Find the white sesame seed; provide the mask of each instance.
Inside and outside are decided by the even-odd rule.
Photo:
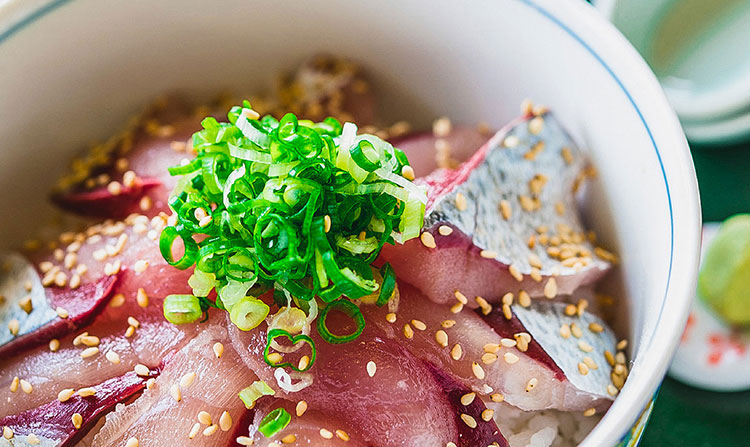
[[[141,260],[143,259],[136,261],[134,265],[134,271],[138,274],[142,273],[148,268],[149,264],[150,263],[146,260]]]
[[[334,435],[333,434],[333,433],[326,429],[322,428],[321,428],[319,432],[322,438],[323,437],[325,439],[332,439]]]
[[[438,233],[443,236],[447,236],[453,233],[453,228],[449,226],[445,225],[441,225],[438,229]]]
[[[140,326],[140,322],[138,320],[131,316],[129,316],[127,320],[127,321],[129,325],[134,327],[137,328]]]
[[[228,431],[231,427],[233,423],[232,417],[231,416],[227,411],[223,411],[220,417],[219,422],[219,426],[222,431]]]
[[[517,341],[514,339],[506,338],[502,338],[500,343],[503,347],[510,348],[514,347],[517,345]]]
[[[70,281],[69,282],[69,287],[72,289],[76,289],[80,286],[81,282],[81,278],[79,274],[78,273],[74,273],[71,277]]]
[[[252,446],[254,442],[251,438],[244,436],[240,436],[236,438],[236,442],[240,445],[245,446]]]
[[[119,293],[114,295],[110,301],[110,306],[115,308],[119,307],[123,305],[125,301],[125,297],[123,293]]]
[[[209,413],[205,411],[200,411],[197,416],[197,419],[201,424],[206,425],[211,425],[212,423],[212,419]]]
[[[414,333],[412,328],[408,323],[404,325],[403,329],[403,333],[406,339],[412,339],[414,335]]]
[[[18,390],[20,381],[19,377],[15,376],[12,380],[9,388],[12,393],[14,393]]]
[[[531,304],[531,300],[530,296],[526,291],[522,290],[518,292],[518,300],[519,304],[523,307],[529,307]]]
[[[623,350],[627,347],[628,343],[627,339],[622,339],[617,343],[616,348],[618,350]]]
[[[583,333],[579,326],[574,322],[570,324],[571,333],[577,338],[581,338],[583,335]]]
[[[584,352],[588,353],[592,351],[593,351],[593,347],[589,344],[583,340],[580,340],[578,344],[579,349]]]
[[[458,302],[451,306],[450,311],[451,313],[456,314],[457,314],[463,310],[463,306],[464,306],[462,303]]]
[[[51,339],[49,343],[49,349],[51,352],[55,352],[59,350],[60,345],[60,341],[57,339]]]
[[[551,299],[557,297],[558,288],[556,279],[554,277],[550,277],[544,287],[544,294],[546,298]]]
[[[125,333],[125,337],[128,338],[134,335],[136,329],[134,326],[130,326],[126,329]]]
[[[21,378],[20,382],[20,386],[22,390],[25,394],[31,394],[33,391],[33,386],[27,381]]]
[[[427,328],[426,324],[420,320],[413,319],[412,321],[411,319],[411,324],[413,325],[415,329],[422,331],[426,330]]]
[[[148,389],[152,389],[155,385],[156,379],[154,378],[149,378],[146,382],[146,388]]]
[[[467,406],[471,404],[475,399],[476,395],[476,393],[472,392],[465,394],[461,396],[460,401],[462,405]]]
[[[456,290],[454,293],[454,295],[459,302],[464,305],[468,304],[468,300],[466,296],[462,293],[460,291]]]
[[[98,354],[99,352],[99,348],[97,347],[91,347],[84,349],[80,354],[82,358],[87,358],[92,357]]]
[[[457,207],[459,211],[464,211],[467,209],[468,205],[466,197],[461,193],[459,191],[456,195],[455,200],[456,207]]]
[[[28,436],[27,434],[27,442],[31,445],[36,445],[40,444],[40,441],[36,434],[32,433],[31,432]]]
[[[80,413],[74,413],[71,418],[73,424],[76,429],[80,429],[82,425],[83,419]]]
[[[460,416],[464,423],[472,429],[477,427],[477,423],[475,419],[471,416],[467,414],[463,413]]]
[[[3,437],[6,439],[11,439],[14,437],[14,433],[12,429],[10,427],[6,426],[3,429]]]
[[[537,116],[529,121],[528,128],[531,133],[535,135],[538,135],[543,130],[544,124],[544,120],[541,116]]]
[[[435,334],[435,339],[438,344],[443,347],[447,347],[448,345],[448,336],[446,332],[442,330],[438,330]]]
[[[596,409],[594,408],[590,408],[586,410],[583,413],[584,416],[588,417],[592,416],[596,414]]]
[[[517,146],[520,142],[519,138],[517,136],[513,135],[508,135],[510,136],[505,137],[503,141],[503,146],[507,148],[512,148]]]
[[[578,370],[581,375],[587,375],[589,371],[589,370],[588,366],[584,363],[578,363],[577,368],[578,366]]]
[[[216,423],[205,428],[202,432],[203,436],[211,436],[216,433],[218,429],[218,425]]]
[[[224,351],[224,347],[222,343],[220,342],[216,342],[213,346],[213,351],[217,359],[222,357]]]
[[[481,250],[479,255],[483,258],[488,259],[494,259],[498,256],[497,252],[490,250]]]
[[[456,343],[451,350],[451,357],[455,360],[460,360],[462,356],[463,353],[462,348],[460,344]]]
[[[407,180],[412,181],[415,179],[415,173],[412,167],[408,165],[406,165],[402,167],[401,173],[402,177],[406,178]]]
[[[282,444],[291,444],[297,441],[296,435],[292,434],[290,434],[285,436],[281,439]]]
[[[436,243],[434,237],[431,233],[425,231],[420,235],[420,239],[423,245],[428,248],[436,248]]]
[[[386,321],[390,323],[395,323],[395,322],[397,319],[397,317],[395,313],[387,313],[385,317]]]
[[[481,414],[482,419],[486,422],[489,422],[494,416],[494,410],[490,409],[485,409]]]
[[[300,417],[307,411],[308,405],[306,401],[302,400],[297,403],[295,410],[296,416]]]
[[[170,388],[170,394],[173,399],[178,402],[181,401],[181,392],[179,387],[177,384],[173,384]]]
[[[18,333],[20,329],[20,321],[14,318],[8,322],[8,329],[10,333],[15,337]]]
[[[454,320],[452,320],[448,319],[450,320],[445,320],[441,322],[441,326],[446,329],[452,328],[456,323],[456,321]]]
[[[114,364],[119,364],[120,362],[120,357],[118,353],[114,351],[109,351],[105,354],[105,358],[110,362]]]
[[[108,184],[106,189],[111,195],[115,196],[119,195],[122,191],[122,186],[119,182],[115,181],[113,181]]]
[[[504,395],[500,393],[495,393],[491,395],[490,394],[490,399],[494,402],[499,403],[504,401]]]
[[[501,200],[499,205],[499,209],[501,213],[501,214],[506,221],[510,219],[512,215],[512,209],[510,203],[506,200]]]
[[[474,375],[477,379],[482,380],[485,378],[485,372],[483,368],[476,362],[472,362],[472,371]]]
[[[337,429],[335,432],[336,436],[340,439],[344,441],[349,441],[350,439],[349,434],[344,431],[340,429]]]
[[[134,372],[139,376],[148,376],[150,375],[150,371],[148,367],[142,364],[136,364],[134,368]]]
[[[366,366],[367,372],[369,376],[369,377],[373,377],[375,375],[377,367],[375,362],[371,361],[369,361]]]
[[[86,346],[90,347],[94,347],[100,345],[100,341],[99,337],[89,335],[85,335],[80,338],[80,342]]]
[[[516,281],[520,282],[523,280],[523,276],[517,267],[513,264],[512,263],[509,267],[509,272],[514,279],[516,279]]]
[[[520,359],[518,356],[511,352],[506,352],[504,355],[504,361],[509,364],[513,364],[517,363]]]
[[[96,389],[92,387],[85,387],[78,390],[77,393],[80,397],[88,397],[92,396],[96,394]]]
[[[188,435],[188,439],[192,439],[196,437],[200,431],[201,425],[199,422],[196,422],[192,427]]]
[[[185,388],[186,388],[192,385],[195,380],[196,376],[196,372],[191,372],[186,374],[181,377],[179,383],[180,387]]]

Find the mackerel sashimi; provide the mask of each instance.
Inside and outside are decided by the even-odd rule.
[[[455,406],[444,389],[445,383],[433,374],[434,367],[415,357],[397,341],[392,339],[375,326],[367,325],[358,339],[350,344],[328,344],[317,335],[313,336],[317,350],[317,359],[307,378],[312,384],[294,393],[280,393],[279,397],[306,401],[309,409],[321,412],[347,424],[355,430],[350,436],[375,446],[445,445],[451,441],[459,446],[499,444],[506,445],[493,420],[485,421],[473,415],[472,428],[479,427],[481,438],[477,444],[463,443],[461,411],[467,411]],[[275,374],[279,373],[264,363],[265,332],[258,329],[245,334],[235,328],[229,328],[234,345],[240,352],[248,367],[256,372],[260,378],[276,388]],[[344,323],[337,321],[330,325],[334,327],[344,327]]]
[[[94,439],[93,445],[104,447],[126,445],[129,439],[136,439],[140,445],[162,446],[175,445],[226,446],[232,444],[237,437],[246,434],[251,414],[238,397],[239,391],[252,383],[256,378],[228,345],[225,328],[212,323],[186,345],[166,359],[160,375],[133,403],[120,406],[106,417],[106,422]],[[222,350],[215,349],[218,343],[226,347]]]
[[[495,313],[504,318],[499,308],[491,314],[494,320],[485,320],[480,313],[465,309],[457,312],[448,305],[436,305],[411,285],[401,283],[399,287],[400,294],[398,311],[394,313],[374,306],[363,306],[363,311],[368,318],[369,323],[379,326],[389,336],[397,340],[414,355],[436,365],[479,395],[491,400],[503,401],[527,411],[550,409],[573,411],[583,411],[593,406],[608,407],[609,400],[606,395],[606,384],[592,396],[589,392],[590,387],[567,379],[558,365],[543,352],[533,349],[537,346],[530,333],[522,325],[516,325],[513,330],[500,332],[494,329]],[[582,358],[577,352],[571,350],[566,353],[565,359],[572,355]],[[577,350],[575,343],[568,341]]]
[[[71,290],[83,290],[88,283],[96,283],[108,273],[118,275],[120,279],[113,288],[111,298],[91,325],[58,339],[44,333],[40,335],[43,346],[27,347],[14,356],[0,359],[0,398],[5,403],[0,409],[0,416],[16,414],[55,399],[62,390],[86,388],[123,374],[139,364],[149,368],[157,368],[165,356],[189,340],[197,332],[197,325],[176,326],[165,320],[162,311],[162,301],[167,294],[189,292],[188,273],[169,267],[159,254],[148,234],[153,228],[148,218],[133,218],[123,222],[113,222],[88,229],[91,234],[82,243],[68,242],[75,250],[69,250],[61,262],[53,256],[40,255],[39,269],[66,275],[66,283],[49,287],[64,290],[80,281],[81,285]],[[26,381],[34,392],[25,393],[12,383]],[[65,241],[76,235],[62,235]]]
[[[402,245],[385,246],[380,256],[392,264],[400,276],[419,288],[434,302],[451,302],[459,281],[466,296],[479,296],[496,303],[506,292],[523,290],[532,296],[570,294],[579,286],[593,282],[607,271],[612,254],[592,246],[579,219],[574,191],[586,174],[584,157],[552,114],[547,114],[524,117],[499,132],[470,159],[454,170],[440,169],[414,183],[427,186],[428,200],[421,240],[412,240]]]

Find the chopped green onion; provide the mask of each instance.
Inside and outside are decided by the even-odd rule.
[[[163,312],[166,319],[173,324],[183,324],[192,323],[198,320],[204,314],[199,297],[191,295],[169,295],[165,297],[163,304]]]
[[[244,331],[248,331],[258,326],[265,318],[268,314],[270,310],[269,306],[262,301],[250,296],[245,296],[237,302],[232,305],[230,312],[230,319],[238,328]]]
[[[320,302],[329,303],[318,318],[318,327],[325,340],[340,344],[358,337],[364,326],[362,315],[352,301],[365,297],[382,305],[394,294],[395,275],[390,267],[384,267],[382,284],[374,279],[370,266],[386,243],[402,243],[420,234],[426,200],[425,192],[400,174],[409,161],[402,152],[374,135],[357,135],[356,125],[329,118],[317,123],[287,114],[279,120],[267,115],[259,119],[247,100],[240,106],[232,107],[223,123],[210,116],[202,121],[202,130],[192,135],[196,158],[168,171],[180,177],[169,201],[177,221],[163,230],[159,240],[160,252],[169,264],[181,269],[196,268],[189,281],[194,295],[179,302],[180,306],[169,310],[170,321],[195,321],[211,307],[228,310],[232,322],[244,331],[257,327],[269,313],[269,305],[255,298],[268,292],[283,291],[287,299],[287,318],[293,316],[293,324],[279,321],[278,329],[297,330],[301,321],[308,329]],[[329,332],[324,320],[332,309],[342,310],[358,325],[354,333],[338,337]],[[174,254],[182,244],[184,252],[178,259]]]
[[[312,366],[316,358],[316,349],[314,341],[308,336],[303,334],[293,335],[283,329],[274,328],[268,331],[266,346],[264,350],[264,361],[270,366],[278,368],[282,368],[289,367],[295,371],[300,372],[309,370]],[[290,341],[292,345],[303,342],[309,345],[311,350],[310,359],[308,363],[305,367],[300,369],[291,362],[275,363],[269,357],[272,342],[281,337],[285,337]]]
[[[284,429],[291,421],[291,416],[284,408],[278,408],[273,410],[262,419],[258,427],[258,431],[266,437],[272,437]]]
[[[364,317],[356,304],[346,299],[339,299],[328,304],[328,306],[322,310],[317,321],[317,327],[319,335],[327,342],[333,344],[340,344],[347,343],[356,339],[361,334],[365,327]],[[352,333],[340,335],[333,334],[326,325],[326,321],[329,313],[334,310],[339,311],[345,314],[354,321],[356,328]]]
[[[239,392],[239,397],[242,401],[247,409],[252,409],[259,398],[268,395],[272,396],[275,395],[275,391],[263,381],[255,381],[253,384],[245,388]]]
[[[383,277],[383,281],[381,285],[380,292],[376,304],[377,306],[381,307],[387,303],[392,297],[394,293],[396,285],[396,278],[394,270],[389,263],[385,263],[381,269],[380,272]]]

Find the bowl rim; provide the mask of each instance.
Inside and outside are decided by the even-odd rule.
[[[583,447],[599,447],[613,445],[627,439],[632,425],[646,421],[639,418],[649,406],[665,374],[687,320],[691,301],[694,294],[699,258],[701,219],[697,181],[687,142],[678,120],[656,78],[640,55],[620,33],[591,6],[579,0],[508,0],[518,2],[536,11],[572,38],[597,60],[618,86],[634,108],[648,134],[659,161],[670,210],[670,228],[671,240],[669,273],[654,332],[650,338],[642,341],[645,345],[633,365],[633,369],[622,393],[598,424],[579,446]],[[0,3],[0,44],[39,18],[74,0],[6,0]],[[657,145],[657,139],[661,141],[662,152]],[[631,90],[629,86],[637,86],[637,91]]]

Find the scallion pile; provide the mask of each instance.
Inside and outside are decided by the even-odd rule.
[[[203,120],[201,130],[192,136],[196,158],[169,170],[180,179],[169,201],[177,222],[163,230],[159,242],[162,255],[172,265],[183,270],[195,266],[190,282],[194,295],[171,295],[164,302],[164,315],[175,325],[197,321],[212,307],[228,311],[232,322],[242,330],[251,330],[265,320],[271,308],[258,297],[272,291],[281,312],[296,318],[269,329],[268,349],[280,335],[297,342],[295,331],[317,319],[318,334],[329,343],[344,343],[357,338],[365,323],[356,301],[364,296],[377,296],[377,306],[388,303],[396,284],[394,271],[387,264],[379,270],[371,266],[385,243],[403,242],[419,235],[424,214],[425,193],[401,174],[409,162],[402,152],[374,135],[357,135],[357,127],[350,122],[342,126],[334,117],[315,123],[288,114],[277,120],[270,116],[259,117],[248,101],[230,110],[226,124],[210,117]],[[326,318],[333,309],[351,317],[357,329],[347,335],[335,334],[326,326]],[[305,337],[305,342],[315,349],[312,339]]]

